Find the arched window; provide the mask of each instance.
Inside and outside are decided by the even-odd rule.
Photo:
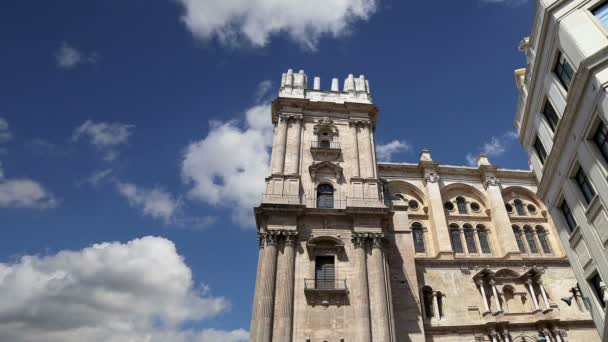
[[[468,224],[463,225],[464,230],[465,242],[466,242],[468,253],[477,253],[477,247],[475,242],[474,231],[472,226]]]
[[[334,190],[332,186],[328,184],[320,184],[317,189],[317,208],[334,208]]]
[[[449,231],[450,235],[450,239],[453,250],[456,253],[463,253],[463,248],[459,229],[457,225],[453,224],[450,227]]]
[[[513,201],[517,215],[521,216],[525,216],[526,214],[523,203],[521,200],[517,199]]]
[[[513,287],[510,285],[505,285],[503,288],[503,299],[504,297],[503,305],[503,309],[507,312],[514,312],[514,306],[515,308],[514,302],[513,300],[515,296]]]
[[[524,245],[522,233],[521,229],[517,225],[513,225],[512,227],[517,243],[519,250],[522,253],[526,253],[525,245]]]
[[[492,253],[491,252],[487,235],[487,231],[485,227],[482,225],[477,225],[477,232],[480,246],[482,253],[488,254]]]
[[[425,317],[428,319],[430,319],[434,317],[433,303],[433,292],[432,288],[428,286],[424,286],[422,291],[423,299],[423,305]]]
[[[457,199],[456,200],[459,214],[467,214],[467,207],[465,199],[462,197],[457,197]]]
[[[551,248],[549,242],[547,238],[547,233],[543,227],[541,226],[537,226],[536,229],[536,233],[542,249],[543,253],[548,254],[552,253],[551,252]]]
[[[524,232],[530,253],[534,254],[538,254],[538,250],[534,236],[534,232],[530,226],[524,226]]]
[[[412,233],[415,250],[416,253],[425,253],[425,249],[424,234],[422,225],[419,223],[414,223],[412,226]]]

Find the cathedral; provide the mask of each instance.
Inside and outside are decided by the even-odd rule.
[[[317,76],[309,89],[306,73],[289,71],[282,76],[278,97],[273,102],[269,118],[275,126],[270,169],[260,206],[254,209],[258,230],[259,252],[250,337],[253,342],[461,342],[600,341],[589,310],[588,298],[582,296],[552,218],[544,203],[536,196],[537,180],[531,171],[496,168],[484,154],[478,155],[476,167],[443,165],[433,160],[430,151],[422,149],[418,163],[387,163],[376,160],[375,130],[380,111],[372,102],[369,81],[363,76],[348,75],[341,87],[337,78],[332,80],[330,90],[322,90]]]

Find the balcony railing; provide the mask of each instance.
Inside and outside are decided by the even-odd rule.
[[[307,197],[303,203],[305,203],[307,208],[326,209],[345,209],[348,207],[355,208],[359,207],[374,208],[385,208],[386,204],[384,203],[383,199],[379,198],[367,197],[362,198],[352,197],[346,197],[341,199],[335,198],[331,201],[326,200],[320,201],[315,197]]]
[[[316,149],[337,150],[341,148],[339,142],[330,141],[326,141],[320,140],[322,141],[311,141],[311,148]]]
[[[304,279],[305,285],[305,291],[312,292],[326,292],[347,293],[348,289],[346,279]]]
[[[304,194],[298,195],[274,194],[262,194],[262,203],[273,204],[283,204],[302,205],[306,203],[306,197]]]

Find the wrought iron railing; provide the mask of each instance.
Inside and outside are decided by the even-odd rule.
[[[348,291],[347,282],[346,284],[346,279],[304,279],[305,286],[305,290],[310,291]]]
[[[311,141],[311,148],[318,149],[320,149],[337,150],[341,148],[339,142],[320,140],[322,141]]]

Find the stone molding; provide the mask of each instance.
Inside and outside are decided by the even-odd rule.
[[[286,230],[266,230],[268,231],[258,232],[258,239],[260,246],[260,248],[264,248],[264,246],[273,245],[277,245],[280,243],[288,245],[295,245],[298,235],[298,231]]]

